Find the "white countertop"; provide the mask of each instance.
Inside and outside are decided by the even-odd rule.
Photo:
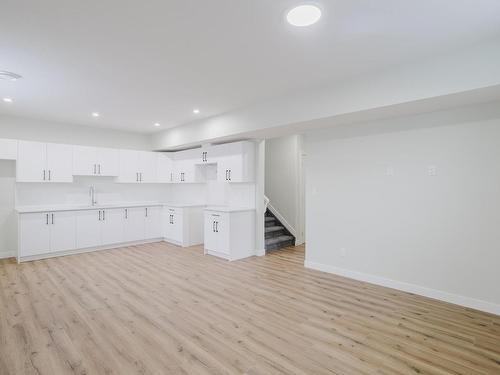
[[[198,207],[205,207],[206,210],[221,212],[253,211],[255,208],[227,206],[207,206],[197,203],[171,203],[148,201],[143,201],[139,202],[117,202],[98,204],[93,206],[84,204],[70,204],[48,205],[24,206],[18,206],[14,209],[19,213],[31,213],[48,212],[69,211],[92,210],[118,208],[147,207],[162,206],[179,208]]]
[[[207,211],[226,212],[234,212],[249,211],[253,211],[256,209],[254,208],[244,207],[224,206],[206,206],[205,209]]]
[[[142,201],[144,202],[117,202],[102,204],[97,204],[93,206],[89,205],[81,204],[53,205],[29,206],[18,206],[14,209],[19,213],[29,213],[44,212],[65,211],[94,210],[116,208],[144,207],[162,206],[165,204],[161,202]]]

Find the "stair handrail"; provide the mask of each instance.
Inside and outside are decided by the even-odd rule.
[[[264,211],[267,211],[268,206],[270,202],[270,200],[265,194],[264,197]]]

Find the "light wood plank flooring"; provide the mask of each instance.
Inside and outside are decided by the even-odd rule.
[[[0,261],[0,375],[40,374],[45,375],[82,374],[304,374],[500,374],[500,317],[304,268],[304,249],[300,247],[276,252],[268,256],[230,263],[210,256],[203,256],[201,247],[184,249],[163,243],[158,243],[19,264],[9,261]]]

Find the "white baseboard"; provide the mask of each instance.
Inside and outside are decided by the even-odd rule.
[[[268,208],[271,212],[285,227],[295,238],[297,238],[296,231],[294,227],[289,223],[286,220],[271,204],[268,204]]]
[[[329,265],[308,261],[306,260],[303,265],[307,268],[334,274],[365,282],[395,289],[435,299],[454,304],[478,310],[497,315],[500,315],[500,305],[493,303],[464,296],[454,294],[417,285],[385,278],[377,276],[340,268]]]
[[[128,242],[109,245],[103,246],[80,249],[71,250],[52,253],[41,254],[37,255],[21,257],[18,258],[18,263],[37,260],[66,256],[86,253],[107,250],[115,249],[125,247],[138,245],[159,242],[163,242],[163,238],[158,238],[156,239]]]
[[[0,259],[15,258],[17,256],[17,252],[15,251],[7,251],[5,252],[0,252]]]
[[[258,250],[260,249],[256,250],[255,255],[258,256],[264,256],[266,255],[266,251],[267,250],[263,249]]]

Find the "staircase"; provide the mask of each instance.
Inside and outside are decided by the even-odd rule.
[[[266,251],[271,251],[279,249],[290,246],[294,246],[295,242],[295,237],[290,234],[290,233],[272,213],[267,208],[265,216],[265,245]]]

